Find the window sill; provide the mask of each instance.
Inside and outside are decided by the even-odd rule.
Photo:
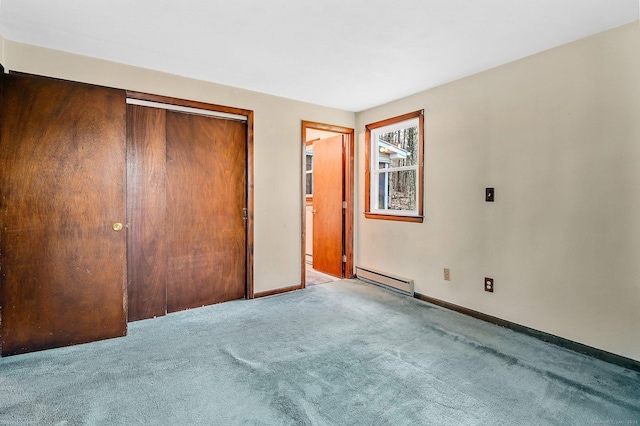
[[[364,212],[365,218],[371,219],[384,220],[399,221],[406,222],[423,223],[424,219],[424,216],[408,216],[385,214],[376,213]]]

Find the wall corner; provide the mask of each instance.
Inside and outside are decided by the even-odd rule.
[[[4,37],[0,34],[0,72],[4,73],[6,68],[5,51],[5,41]]]

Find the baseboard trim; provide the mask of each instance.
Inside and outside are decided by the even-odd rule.
[[[295,286],[285,287],[283,288],[257,293],[254,294],[254,298],[266,297],[269,296],[276,295],[288,292],[299,290],[303,288],[302,285],[297,285]]]
[[[583,344],[531,328],[480,312],[431,297],[415,292],[414,297],[420,300],[451,310],[503,327],[531,336],[552,344],[568,349],[626,368],[636,371],[640,371],[640,362],[629,358]]]

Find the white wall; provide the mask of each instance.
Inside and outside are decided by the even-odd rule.
[[[0,38],[0,65],[1,63],[4,67],[5,62],[4,47],[5,40],[4,39],[1,35]]]
[[[301,270],[301,240],[302,176],[301,121],[306,120],[354,128],[355,114],[348,112],[182,77],[32,46],[6,40],[4,67],[12,70],[150,93],[247,109],[254,110],[255,200],[255,232],[254,236],[255,280],[255,292],[262,292],[300,284]]]
[[[415,279],[417,292],[640,361],[640,25],[636,22],[357,114],[357,132],[362,132],[366,124],[416,110],[425,109],[425,222],[420,224],[363,219],[364,133],[359,134],[358,154],[359,206],[356,216],[356,264]],[[484,203],[484,187],[496,187],[496,203]],[[483,277],[495,278],[495,294],[483,292]],[[444,267],[451,268],[452,282],[443,281]]]

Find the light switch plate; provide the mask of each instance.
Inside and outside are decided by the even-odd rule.
[[[495,188],[485,188],[485,201],[488,202],[494,202],[495,198]]]

